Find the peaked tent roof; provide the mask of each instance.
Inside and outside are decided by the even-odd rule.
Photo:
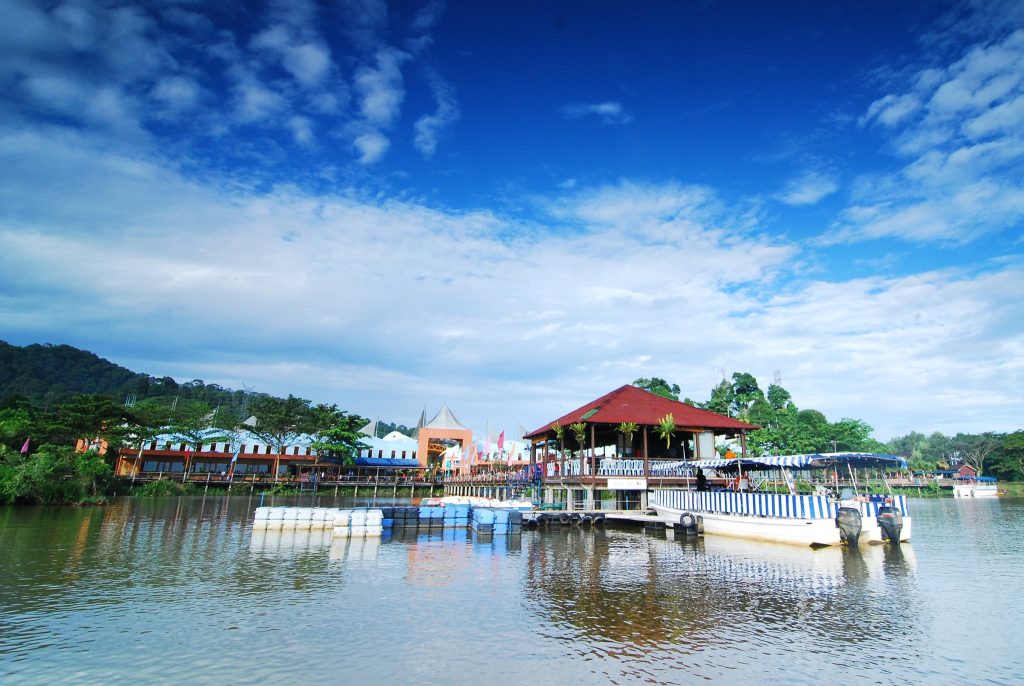
[[[374,419],[361,428],[359,431],[361,434],[373,437],[376,437],[378,426],[378,420]]]
[[[470,430],[457,420],[446,404],[443,404],[436,416],[427,424],[422,428],[435,429],[449,429]]]
[[[412,435],[413,438],[418,438],[419,433],[420,429],[424,427],[426,423],[426,419],[425,408],[421,411],[421,415],[413,432]]]
[[[655,425],[667,414],[672,414],[677,426],[681,428],[689,427],[719,429],[754,430],[757,426],[661,396],[631,385],[625,385],[559,418],[528,434],[523,438],[532,438],[548,432],[556,423],[564,427],[577,422],[609,424],[618,424],[624,422],[634,422],[640,425]]]

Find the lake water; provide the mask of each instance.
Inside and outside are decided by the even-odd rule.
[[[477,684],[691,684],[707,682],[763,684],[1010,684],[1024,680],[1022,573],[1024,558],[1024,498],[984,501],[913,500],[914,542],[900,547],[812,550],[715,538],[685,542],[625,529],[552,529],[481,540],[464,531],[397,535],[383,540],[331,539],[330,533],[252,535],[254,499],[210,497],[160,500],[122,499],[105,508],[0,508],[0,684]],[[323,506],[348,504],[325,497]]]

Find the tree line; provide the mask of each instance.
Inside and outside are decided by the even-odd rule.
[[[798,408],[789,391],[774,382],[763,391],[754,375],[739,371],[710,390],[710,398],[702,403],[685,397],[682,402],[751,423],[760,427],[747,435],[748,448],[753,455],[792,454],[844,451],[879,452],[904,456],[912,470],[924,472],[946,469],[963,462],[975,468],[978,475],[989,474],[1005,480],[1024,480],[1024,432],[967,434],[962,432],[948,438],[937,431],[929,436],[914,431],[883,443],[872,437],[873,428],[862,420],[846,418],[831,423],[819,410]],[[657,377],[636,379],[633,385],[678,401],[681,387]]]

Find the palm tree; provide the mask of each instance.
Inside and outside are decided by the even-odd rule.
[[[670,412],[659,420],[655,428],[657,434],[666,440],[666,449],[670,448],[671,437],[676,429],[676,424],[673,416]]]
[[[631,455],[632,443],[632,437],[638,430],[638,425],[634,422],[621,422],[617,429],[624,437],[624,454],[628,448]]]

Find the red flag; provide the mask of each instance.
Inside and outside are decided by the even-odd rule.
[[[503,450],[505,433],[503,430],[499,435],[497,443],[497,448],[500,456]]]
[[[26,438],[26,439],[20,451],[21,455],[27,455],[29,451],[30,442],[30,438]]]

